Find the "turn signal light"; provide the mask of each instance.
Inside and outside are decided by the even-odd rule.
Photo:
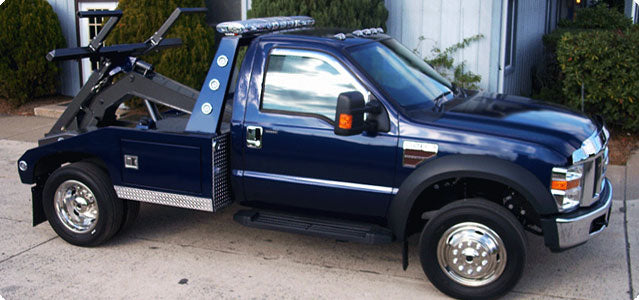
[[[576,179],[576,180],[567,181],[563,180],[553,180],[551,183],[551,189],[560,190],[569,190],[580,186],[580,179]]]
[[[351,129],[352,127],[353,120],[353,116],[349,114],[340,114],[339,121],[339,128],[344,129]]]

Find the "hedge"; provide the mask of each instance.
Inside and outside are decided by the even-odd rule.
[[[145,55],[142,59],[154,65],[156,71],[166,76],[198,90],[201,88],[211,62],[215,54],[214,44],[215,36],[214,30],[205,23],[205,14],[181,15],[181,16],[165,37],[176,37],[182,39],[183,45],[178,48],[164,50],[158,54]],[[123,17],[105,42],[109,44],[131,43],[142,42],[149,38],[163,23],[176,7],[204,7],[204,0],[120,0],[118,6],[123,12]]]
[[[307,15],[313,17],[316,21],[316,27],[345,28],[351,29],[370,28],[386,28],[385,24],[388,17],[388,13],[383,0],[253,0],[251,5],[252,9],[248,11],[249,18],[258,17],[283,16],[292,15]]]
[[[582,83],[585,88],[585,107],[588,114],[602,114],[607,122],[615,124],[626,130],[639,131],[639,28],[635,27],[624,31],[599,30],[564,34],[557,46],[557,59],[564,76],[563,83],[563,94],[568,105],[575,108],[580,107],[580,94]]]
[[[629,28],[632,24],[631,19],[627,18],[624,14],[615,9],[608,8],[607,4],[601,4],[593,7],[583,8],[578,10],[574,21],[566,20],[562,20],[559,25],[561,27],[566,27],[586,29],[621,29],[621,30]]]
[[[537,90],[533,97],[570,106],[576,109],[581,109],[581,82],[585,87],[585,111],[590,114],[602,114],[608,123],[628,130],[639,131],[635,112],[637,89],[623,82],[635,78],[639,65],[636,59],[636,52],[632,53],[632,42],[638,27],[631,24],[630,20],[614,9],[610,9],[605,5],[599,5],[594,7],[579,9],[575,21],[562,21],[559,28],[543,37],[546,54],[544,68],[536,77],[533,83]],[[617,70],[613,66],[621,65],[625,67]],[[613,92],[618,96],[611,96]]]
[[[7,98],[11,105],[16,106],[23,104],[34,98],[54,94],[59,83],[59,69],[55,63],[48,62],[45,57],[50,50],[66,47],[66,43],[57,17],[49,3],[43,0],[8,0],[0,6],[0,96]]]

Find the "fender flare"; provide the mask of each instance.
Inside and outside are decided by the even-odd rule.
[[[529,171],[514,163],[499,158],[476,155],[448,155],[421,165],[403,181],[389,208],[388,220],[389,226],[398,240],[404,240],[410,212],[418,197],[426,188],[439,181],[450,178],[461,177],[485,179],[500,182],[518,191],[531,205],[540,216],[557,212],[555,201],[549,191],[539,179]]]

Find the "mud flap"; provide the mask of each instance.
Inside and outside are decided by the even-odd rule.
[[[42,191],[43,189],[41,185],[37,184],[31,188],[32,194],[32,212],[33,226],[35,226],[46,221],[47,219],[43,208],[42,201]]]
[[[408,266],[408,243],[407,239],[404,239],[403,243],[402,258],[402,266],[404,271],[406,271]]]

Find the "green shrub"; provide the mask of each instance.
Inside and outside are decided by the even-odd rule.
[[[571,62],[569,69],[564,68],[569,57],[563,57],[566,61],[562,64],[559,59],[558,47],[561,43],[565,54],[569,47],[576,47],[575,51],[598,50],[596,49],[583,49],[583,45],[578,45],[572,42],[576,36],[583,38],[595,38],[600,35],[609,36],[630,30],[635,30],[630,20],[617,10],[608,8],[606,3],[601,3],[596,6],[577,10],[575,21],[565,20],[559,23],[559,28],[543,37],[543,41],[545,48],[545,66],[534,76],[533,83],[535,90],[533,97],[566,105],[576,108],[580,108],[581,86],[581,81],[575,86],[576,69],[584,66]],[[614,105],[615,101],[596,102],[602,99],[597,87],[586,83],[586,92],[587,98],[585,107],[587,112],[603,114],[608,122],[614,123],[627,129],[634,128],[632,120],[627,120],[621,115],[612,112],[617,111],[622,111],[624,106],[621,102]],[[609,70],[605,64],[595,63],[589,63],[587,67],[598,77],[587,77],[590,79],[599,80],[599,86],[603,82],[607,82],[611,77],[601,76]],[[603,46],[600,50],[608,48],[612,54],[624,50],[607,41],[590,41],[589,47],[596,47]],[[605,58],[607,64],[615,63],[625,63],[622,61],[613,61],[622,57],[616,55]],[[639,69],[639,64],[627,66],[631,69]],[[616,88],[623,89],[623,86],[613,85]],[[573,72],[569,75],[566,70]],[[627,90],[623,93],[633,92]]]
[[[580,107],[580,94],[582,83],[585,88],[585,107],[588,114],[602,114],[607,122],[618,125],[626,130],[639,131],[639,54],[639,28],[635,27],[624,31],[599,30],[564,34],[557,46],[557,60],[563,74],[563,94],[568,105],[574,108]]]
[[[587,29],[626,29],[632,25],[632,20],[628,18],[622,13],[615,9],[608,8],[607,4],[603,3],[592,7],[577,9],[575,21],[563,20],[560,23],[560,27],[567,27]]]
[[[211,62],[214,56],[214,30],[205,23],[205,14],[194,14],[192,15],[182,15],[167,34],[166,38],[171,37],[182,38],[183,45],[178,48],[164,50],[158,54],[149,54],[142,58],[153,65],[156,71],[166,76],[198,90],[201,88]],[[105,42],[109,44],[133,43],[145,41],[156,31],[177,7],[204,7],[204,0],[120,0],[118,6],[123,12],[123,17]]]
[[[556,49],[559,42],[566,33],[576,33],[585,31],[587,29],[563,27],[559,27],[551,33],[543,36],[542,38],[545,50],[544,57],[544,67],[534,74],[533,83],[533,98],[565,104],[567,104],[562,97],[563,85],[563,75],[557,61]]]
[[[45,57],[50,50],[65,47],[65,42],[57,16],[50,5],[45,0],[8,0],[0,6],[0,96],[7,98],[10,104],[16,106],[26,103],[31,98],[55,94],[58,83],[58,68],[55,63],[48,62]]]
[[[316,26],[320,27],[343,28],[355,29],[379,27],[386,28],[385,24],[388,17],[388,13],[383,0],[254,0],[251,5],[252,9],[248,11],[249,18],[260,17],[298,15],[307,15],[313,17],[316,21]]]
[[[478,83],[481,83],[481,76],[465,69],[466,67],[465,61],[456,64],[453,55],[460,50],[466,48],[471,44],[485,38],[481,33],[464,39],[460,42],[453,45],[443,50],[438,47],[433,47],[431,50],[431,56],[424,59],[424,61],[431,65],[435,70],[451,82],[460,87],[467,89],[479,89]],[[420,44],[425,38],[421,35],[419,39]],[[417,48],[413,51],[417,54]]]

